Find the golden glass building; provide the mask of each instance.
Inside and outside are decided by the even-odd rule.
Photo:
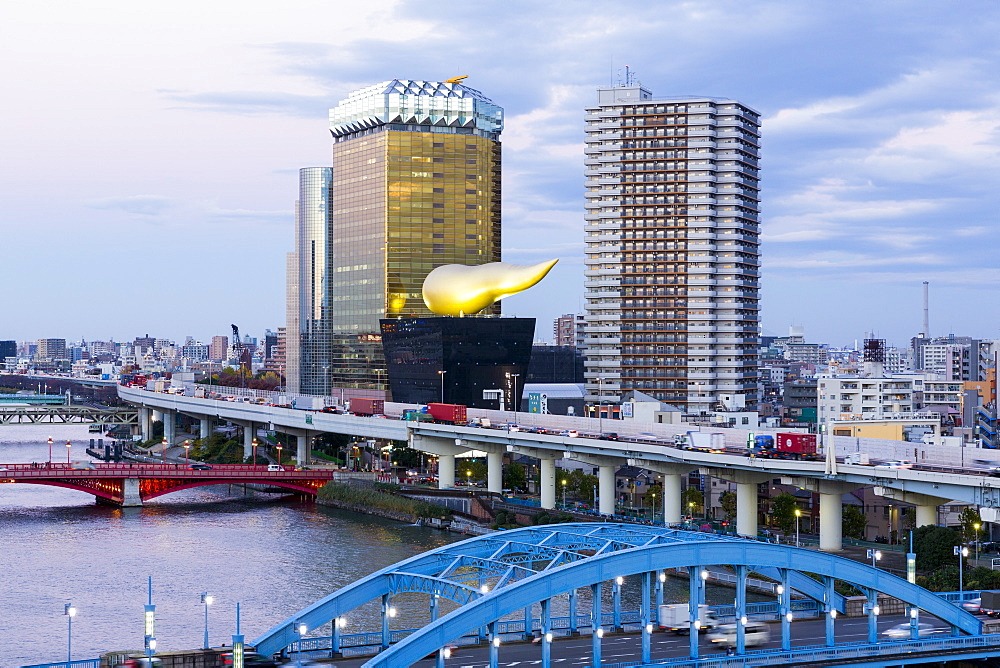
[[[353,92],[329,112],[334,143],[332,167],[302,169],[296,219],[296,249],[289,255],[288,308],[288,389],[293,392],[338,396],[339,388],[347,389],[346,396],[370,394],[351,390],[383,390],[387,384],[379,330],[379,318],[431,316],[421,297],[421,284],[429,271],[443,264],[477,265],[501,260],[500,217],[500,136],[503,110],[481,93],[455,81],[439,82],[391,80]],[[498,304],[484,313],[500,314]]]

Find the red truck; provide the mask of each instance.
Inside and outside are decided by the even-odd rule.
[[[447,423],[465,423],[467,420],[467,407],[463,405],[436,403],[429,403],[427,406],[429,412],[435,421]]]
[[[816,434],[800,433],[778,433],[775,437],[775,444],[774,457],[788,459],[818,459],[817,448],[817,438]]]
[[[384,401],[380,399],[372,399],[355,397],[350,399],[350,412],[356,415],[364,415],[368,416],[375,415],[381,415],[384,411]]]

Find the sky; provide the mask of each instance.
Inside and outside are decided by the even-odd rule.
[[[230,322],[256,337],[285,323],[285,255],[292,245],[298,168],[331,163],[327,111],[352,90],[392,78],[438,80],[460,75],[505,109],[503,188],[504,261],[526,264],[559,257],[561,262],[539,286],[503,301],[505,314],[538,318],[537,337],[551,339],[551,321],[562,313],[583,312],[583,109],[596,101],[596,87],[614,84],[626,65],[656,97],[691,95],[734,98],[762,113],[762,317],[764,334],[785,335],[790,325],[804,326],[807,340],[845,346],[871,332],[902,346],[922,328],[922,281],[930,281],[930,333],[999,338],[1000,248],[1000,4],[997,0],[627,1],[474,2],[370,0],[364,3],[180,0],[156,5],[110,0],[87,2],[10,0],[0,12],[0,157],[0,283],[6,300],[0,312],[0,339],[129,339],[147,334],[177,340],[229,333]]]

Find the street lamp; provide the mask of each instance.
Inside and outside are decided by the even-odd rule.
[[[296,657],[296,667],[301,668],[302,643],[302,639],[308,630],[306,623],[298,622],[295,627],[298,637],[298,651]]]
[[[517,380],[521,374],[513,373],[511,376],[513,380],[513,393],[512,402],[514,409],[515,415],[518,411],[519,407],[519,395],[517,385]]]
[[[67,616],[68,627],[67,642],[67,667],[72,663],[72,647],[71,643],[72,625],[72,620],[78,610],[70,603],[66,603],[64,609],[64,615]]]
[[[200,596],[201,603],[204,605],[204,649],[209,649],[209,635],[208,616],[209,606],[213,603],[214,598],[206,592],[202,592]]]
[[[438,373],[440,377],[441,385],[441,403],[445,403],[445,378],[446,370],[439,370]]]
[[[71,452],[71,443],[68,439],[66,442],[67,454],[67,464],[70,464]]]
[[[975,543],[975,552],[976,566],[978,566],[979,550],[979,539],[978,537],[981,525],[979,522],[972,524],[975,531],[974,537]]]
[[[189,466],[189,449],[191,445],[189,440],[185,440],[183,446],[185,450],[185,463],[186,467]]]
[[[256,466],[256,456],[257,458],[256,452],[258,444],[257,438],[253,437],[251,445],[252,445],[252,464]]]
[[[867,557],[872,560],[872,567],[876,569],[876,562],[882,558],[882,552],[876,549],[867,549]]]
[[[650,518],[651,522],[656,520],[655,519],[656,496],[656,492],[652,492],[651,509],[651,514]]]
[[[801,513],[801,509],[796,508],[794,512],[795,512],[796,524],[796,539],[795,541],[796,547],[800,547],[800,540],[799,536],[800,536],[799,530]]]
[[[569,482],[565,478],[561,480],[561,482],[563,493],[563,508],[566,508],[566,497],[567,483]]]
[[[168,444],[166,437],[164,437],[161,442],[162,449],[161,456],[161,461],[166,464],[166,460]]]
[[[279,444],[276,446],[277,452],[277,457],[279,466],[280,465],[282,460],[282,452],[283,446]]]
[[[51,465],[52,459],[52,454],[53,438],[49,437],[47,442],[49,447],[49,456],[48,460]]]
[[[959,557],[959,590],[960,594],[964,590],[963,575],[964,559],[968,556],[969,552],[966,546],[957,546],[952,547],[954,555]]]
[[[467,486],[471,486],[471,481],[472,473],[471,469],[466,471],[467,475]]]

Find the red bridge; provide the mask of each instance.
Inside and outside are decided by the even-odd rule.
[[[0,464],[0,483],[28,483],[57,486],[83,491],[94,495],[99,500],[122,506],[138,506],[150,499],[172,492],[200,486],[237,483],[266,485],[286,489],[293,493],[315,496],[319,488],[334,477],[334,471],[316,470],[298,470],[288,465],[279,470],[263,465],[213,465],[209,468],[191,468],[182,464],[162,463],[94,463],[82,468],[77,464],[43,462],[31,464]]]

